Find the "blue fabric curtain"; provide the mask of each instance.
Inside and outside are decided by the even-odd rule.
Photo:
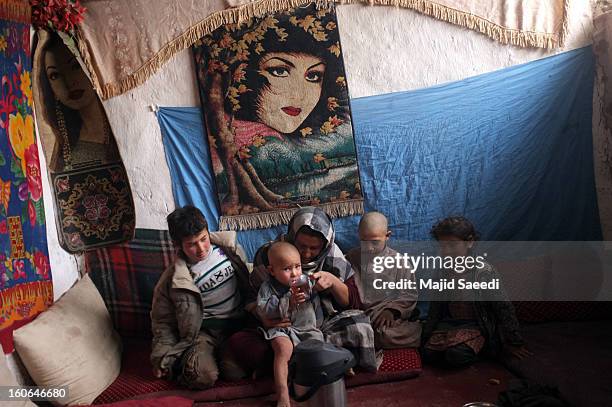
[[[403,240],[426,240],[432,224],[445,216],[460,214],[470,218],[486,240],[601,240],[594,179],[591,129],[594,64],[591,47],[587,47],[540,60],[467,79],[426,89],[360,98],[351,100],[362,185],[366,201],[366,210],[379,210],[387,215],[395,238]],[[160,108],[158,115],[177,205],[194,204],[203,210],[212,228],[216,228],[219,215],[202,119],[198,107],[188,108]],[[285,230],[284,226],[269,229],[239,232],[239,239],[251,258],[260,245]],[[356,229],[358,217],[335,220],[339,245],[346,250],[358,243]]]

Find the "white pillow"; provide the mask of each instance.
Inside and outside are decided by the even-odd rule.
[[[121,365],[121,340],[113,328],[111,320],[102,298],[88,275],[86,275],[53,305],[34,320],[14,332],[15,347],[30,375],[37,385],[50,387],[68,385],[68,397],[60,402],[68,405],[89,404],[115,380],[119,373]]]

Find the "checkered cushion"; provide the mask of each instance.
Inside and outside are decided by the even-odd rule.
[[[156,397],[162,395],[176,395],[191,398],[197,401],[217,401],[260,396],[274,393],[273,379],[269,377],[256,380],[244,380],[229,382],[220,380],[213,388],[197,391],[189,391],[179,387],[174,383],[155,378],[152,374],[149,364],[142,361],[148,361],[151,343],[132,339],[124,341],[123,363],[120,375],[101,395],[97,397],[93,404],[104,404],[137,397]],[[408,379],[419,375],[421,371],[421,361],[416,349],[395,349],[385,351],[383,362],[378,373],[360,373],[347,379],[347,387]]]
[[[150,338],[151,332],[150,312],[154,287],[163,271],[174,262],[174,250],[168,231],[162,230],[137,229],[133,240],[129,242],[86,252],[85,259],[86,270],[103,297],[116,329],[122,337],[137,337]]]

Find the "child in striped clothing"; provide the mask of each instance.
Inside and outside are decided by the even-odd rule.
[[[224,343],[228,337],[245,326],[244,301],[254,301],[255,293],[250,288],[246,264],[235,251],[236,246],[222,246],[222,233],[209,233],[207,223],[201,212],[192,205],[177,209],[168,216],[169,231],[177,250],[177,259],[161,276],[155,288],[151,312],[153,339],[151,359],[155,376],[177,381],[190,388],[206,388],[214,385],[220,373],[227,379],[241,378],[245,373],[235,363],[230,352],[224,351]]]

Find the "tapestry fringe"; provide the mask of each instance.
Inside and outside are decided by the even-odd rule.
[[[82,35],[77,35],[79,50],[91,74],[94,87],[103,100],[119,95],[141,85],[177,53],[191,46],[199,39],[222,25],[240,22],[250,18],[310,4],[313,0],[258,0],[238,7],[217,11],[189,28],[181,35],[168,43],[134,72],[122,80],[114,83],[100,84],[93,66],[86,42]],[[441,5],[430,0],[314,0],[319,8],[333,3],[342,4],[362,4],[408,8],[440,20],[477,31],[501,43],[524,47],[533,47],[551,49],[562,45],[568,30],[568,13],[570,0],[564,0],[564,8],[563,23],[560,33],[542,33],[522,31],[506,28],[480,17],[445,6]]]
[[[219,230],[241,230],[262,229],[285,224],[288,224],[291,218],[300,208],[282,210],[271,212],[259,213],[231,216],[221,216],[219,224]],[[364,213],[363,199],[338,202],[334,202],[318,205],[318,207],[325,211],[331,218],[336,218],[349,216],[360,215]]]
[[[284,10],[302,6],[313,3],[313,0],[261,0],[234,8],[222,10],[214,13],[192,26],[179,36],[162,47],[157,53],[134,72],[118,83],[111,83],[95,87],[103,100],[116,96],[143,84],[146,80],[156,72],[169,60],[179,52],[191,46],[198,40],[223,25],[242,22],[252,17],[258,17]],[[334,2],[332,0],[314,0],[319,8]]]
[[[0,307],[2,314],[8,316],[0,325],[0,330],[7,328],[15,321],[31,317],[47,309],[53,302],[53,285],[51,281],[40,281],[36,282],[28,282],[11,288],[5,289],[0,292]]]
[[[75,41],[82,59],[86,66],[90,74],[90,78],[92,82],[92,85],[102,99],[105,100],[101,92],[100,82],[99,82],[97,73],[94,68],[89,51],[86,40],[81,32],[78,28],[75,31]],[[134,88],[130,88],[125,90],[124,92],[129,90]],[[123,93],[122,92],[116,95]],[[135,85],[135,87],[139,85]]]
[[[436,19],[477,31],[503,44],[508,44],[523,47],[531,47],[552,49],[560,45],[560,34],[550,33],[542,33],[522,31],[503,27],[495,23],[472,14],[454,9],[450,7],[444,6],[430,0],[335,0],[340,4],[347,4],[366,3],[372,5],[394,6],[397,7],[408,8]],[[564,11],[564,26],[567,19],[567,13]],[[565,0],[565,8],[570,0]]]
[[[569,34],[570,29],[569,24],[570,0],[564,0],[563,9],[562,26],[558,36],[557,47],[565,47],[565,42]]]
[[[0,0],[0,19],[7,20],[15,22],[24,23],[30,24],[31,20],[31,11],[29,3],[27,0]]]

